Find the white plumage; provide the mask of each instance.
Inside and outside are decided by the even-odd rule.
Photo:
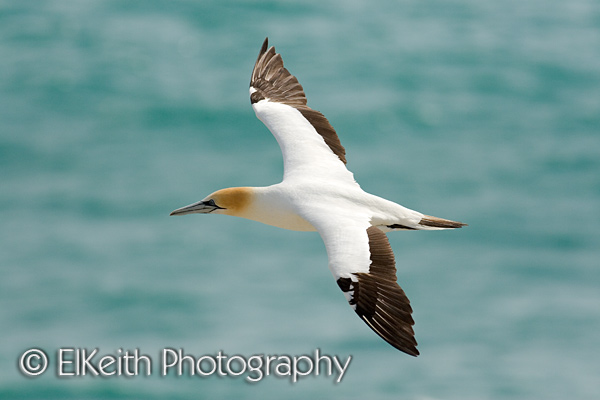
[[[360,187],[346,166],[345,152],[334,129],[322,114],[308,107],[303,89],[295,77],[285,69],[280,55],[265,40],[252,73],[250,88],[251,103],[257,116],[274,135],[282,151],[284,163],[284,173],[282,182],[268,187],[223,189],[213,193],[201,201],[173,211],[171,215],[198,213],[226,214],[245,218],[286,229],[302,231],[318,231],[325,244],[329,260],[329,268],[353,309],[376,333],[399,350],[415,356],[419,354],[414,337],[412,311],[408,298],[396,282],[396,273],[394,256],[384,232],[396,230],[437,230],[463,227],[462,223],[429,216],[365,192]]]

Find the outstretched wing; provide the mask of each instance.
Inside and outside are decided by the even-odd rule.
[[[397,282],[394,254],[385,233],[366,222],[358,222],[362,219],[337,218],[310,222],[316,227],[325,243],[329,259],[329,266],[340,288],[344,293],[350,305],[369,327],[390,344],[399,350],[414,356],[419,355],[413,329],[414,321],[411,315],[412,311],[409,300]]]
[[[321,113],[308,107],[306,98],[302,87],[296,78],[285,68],[280,54],[276,53],[274,47],[268,47],[268,37],[264,42],[254,67],[250,83],[250,97],[253,108],[257,116],[268,128],[276,138],[281,148],[284,160],[284,180],[297,176],[310,177],[323,176],[354,181],[352,174],[345,167],[345,151],[333,127]]]

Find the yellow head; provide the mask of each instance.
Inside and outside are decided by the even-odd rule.
[[[205,214],[209,213],[230,215],[235,216],[240,216],[248,207],[252,201],[252,189],[247,187],[237,187],[233,188],[228,188],[219,190],[211,194],[201,201],[178,209],[173,211],[170,215],[182,215],[194,213],[201,213]]]

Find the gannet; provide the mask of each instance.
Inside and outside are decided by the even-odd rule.
[[[325,245],[331,272],[350,305],[365,323],[387,342],[399,350],[413,356],[419,355],[413,329],[412,309],[409,300],[397,282],[395,259],[385,232],[401,230],[437,230],[459,228],[466,225],[460,222],[429,216],[363,191],[347,168],[345,151],[335,131],[323,114],[308,107],[304,90],[296,78],[284,67],[282,58],[268,42],[266,37],[252,72],[249,91],[251,104],[258,119],[262,121],[275,137],[283,153],[284,169],[282,182],[266,187],[237,187],[218,190],[200,201],[172,211],[171,215],[200,214],[220,214],[241,217],[285,229],[300,231],[318,231]]]

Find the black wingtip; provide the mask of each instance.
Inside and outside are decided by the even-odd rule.
[[[259,57],[267,51],[268,45],[268,37],[266,37],[262,45],[261,50],[259,54]]]

